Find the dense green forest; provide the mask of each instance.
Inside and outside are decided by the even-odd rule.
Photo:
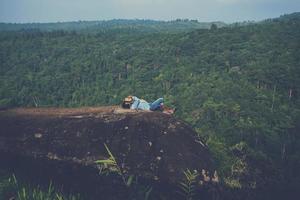
[[[176,117],[188,122],[204,140],[214,155],[223,182],[233,188],[251,189],[268,188],[277,188],[283,191],[289,189],[295,192],[300,185],[300,95],[300,14],[296,13],[258,23],[244,24],[234,24],[224,27],[210,24],[210,29],[189,29],[188,33],[181,28],[164,30],[163,25],[157,26],[156,31],[149,31],[149,26],[119,27],[93,29],[90,33],[77,31],[32,29],[0,32],[0,107],[34,106],[41,107],[55,106],[68,107],[111,105],[119,104],[126,95],[133,94],[150,101],[163,96],[167,105],[177,108]]]

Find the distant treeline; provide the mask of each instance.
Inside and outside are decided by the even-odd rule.
[[[191,31],[197,29],[209,29],[211,26],[213,24],[219,27],[223,27],[227,25],[222,22],[198,22],[197,20],[179,19],[171,21],[140,20],[136,19],[137,20],[113,19],[115,20],[97,21],[86,21],[68,22],[46,23],[0,23],[0,31],[22,31],[29,30],[52,31],[59,30],[70,31],[74,31],[91,33],[108,30],[115,29],[130,29],[137,30],[141,32],[167,32],[171,33],[178,32],[184,32]]]

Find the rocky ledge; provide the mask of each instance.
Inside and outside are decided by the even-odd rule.
[[[198,172],[197,184],[200,188],[207,182],[217,182],[213,161],[208,149],[192,128],[182,121],[177,119],[172,116],[158,112],[152,112],[125,110],[118,107],[100,107],[96,108],[61,109],[57,108],[23,108],[4,110],[0,111],[0,143],[1,165],[8,168],[14,172],[18,171],[33,177],[41,176],[70,185],[74,188],[86,188],[91,191],[96,186],[103,185],[104,178],[99,173],[99,169],[104,169],[94,161],[106,159],[110,157],[104,143],[114,156],[123,175],[127,177],[131,176],[163,186],[174,187],[186,177],[183,172],[188,169],[193,172]],[[113,183],[115,191],[117,184]],[[101,193],[101,188],[96,190]]]

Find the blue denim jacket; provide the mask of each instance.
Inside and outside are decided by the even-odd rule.
[[[133,109],[148,110],[150,110],[150,104],[146,101],[142,99],[140,99],[135,96],[133,96],[133,99],[134,101],[130,108]]]

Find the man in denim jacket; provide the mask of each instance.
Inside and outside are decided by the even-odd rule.
[[[135,96],[133,96],[133,102],[131,106],[130,105],[130,109],[143,110],[151,110],[149,111],[161,110],[162,112],[163,108],[163,98],[160,98],[151,103],[149,103],[146,101]]]

